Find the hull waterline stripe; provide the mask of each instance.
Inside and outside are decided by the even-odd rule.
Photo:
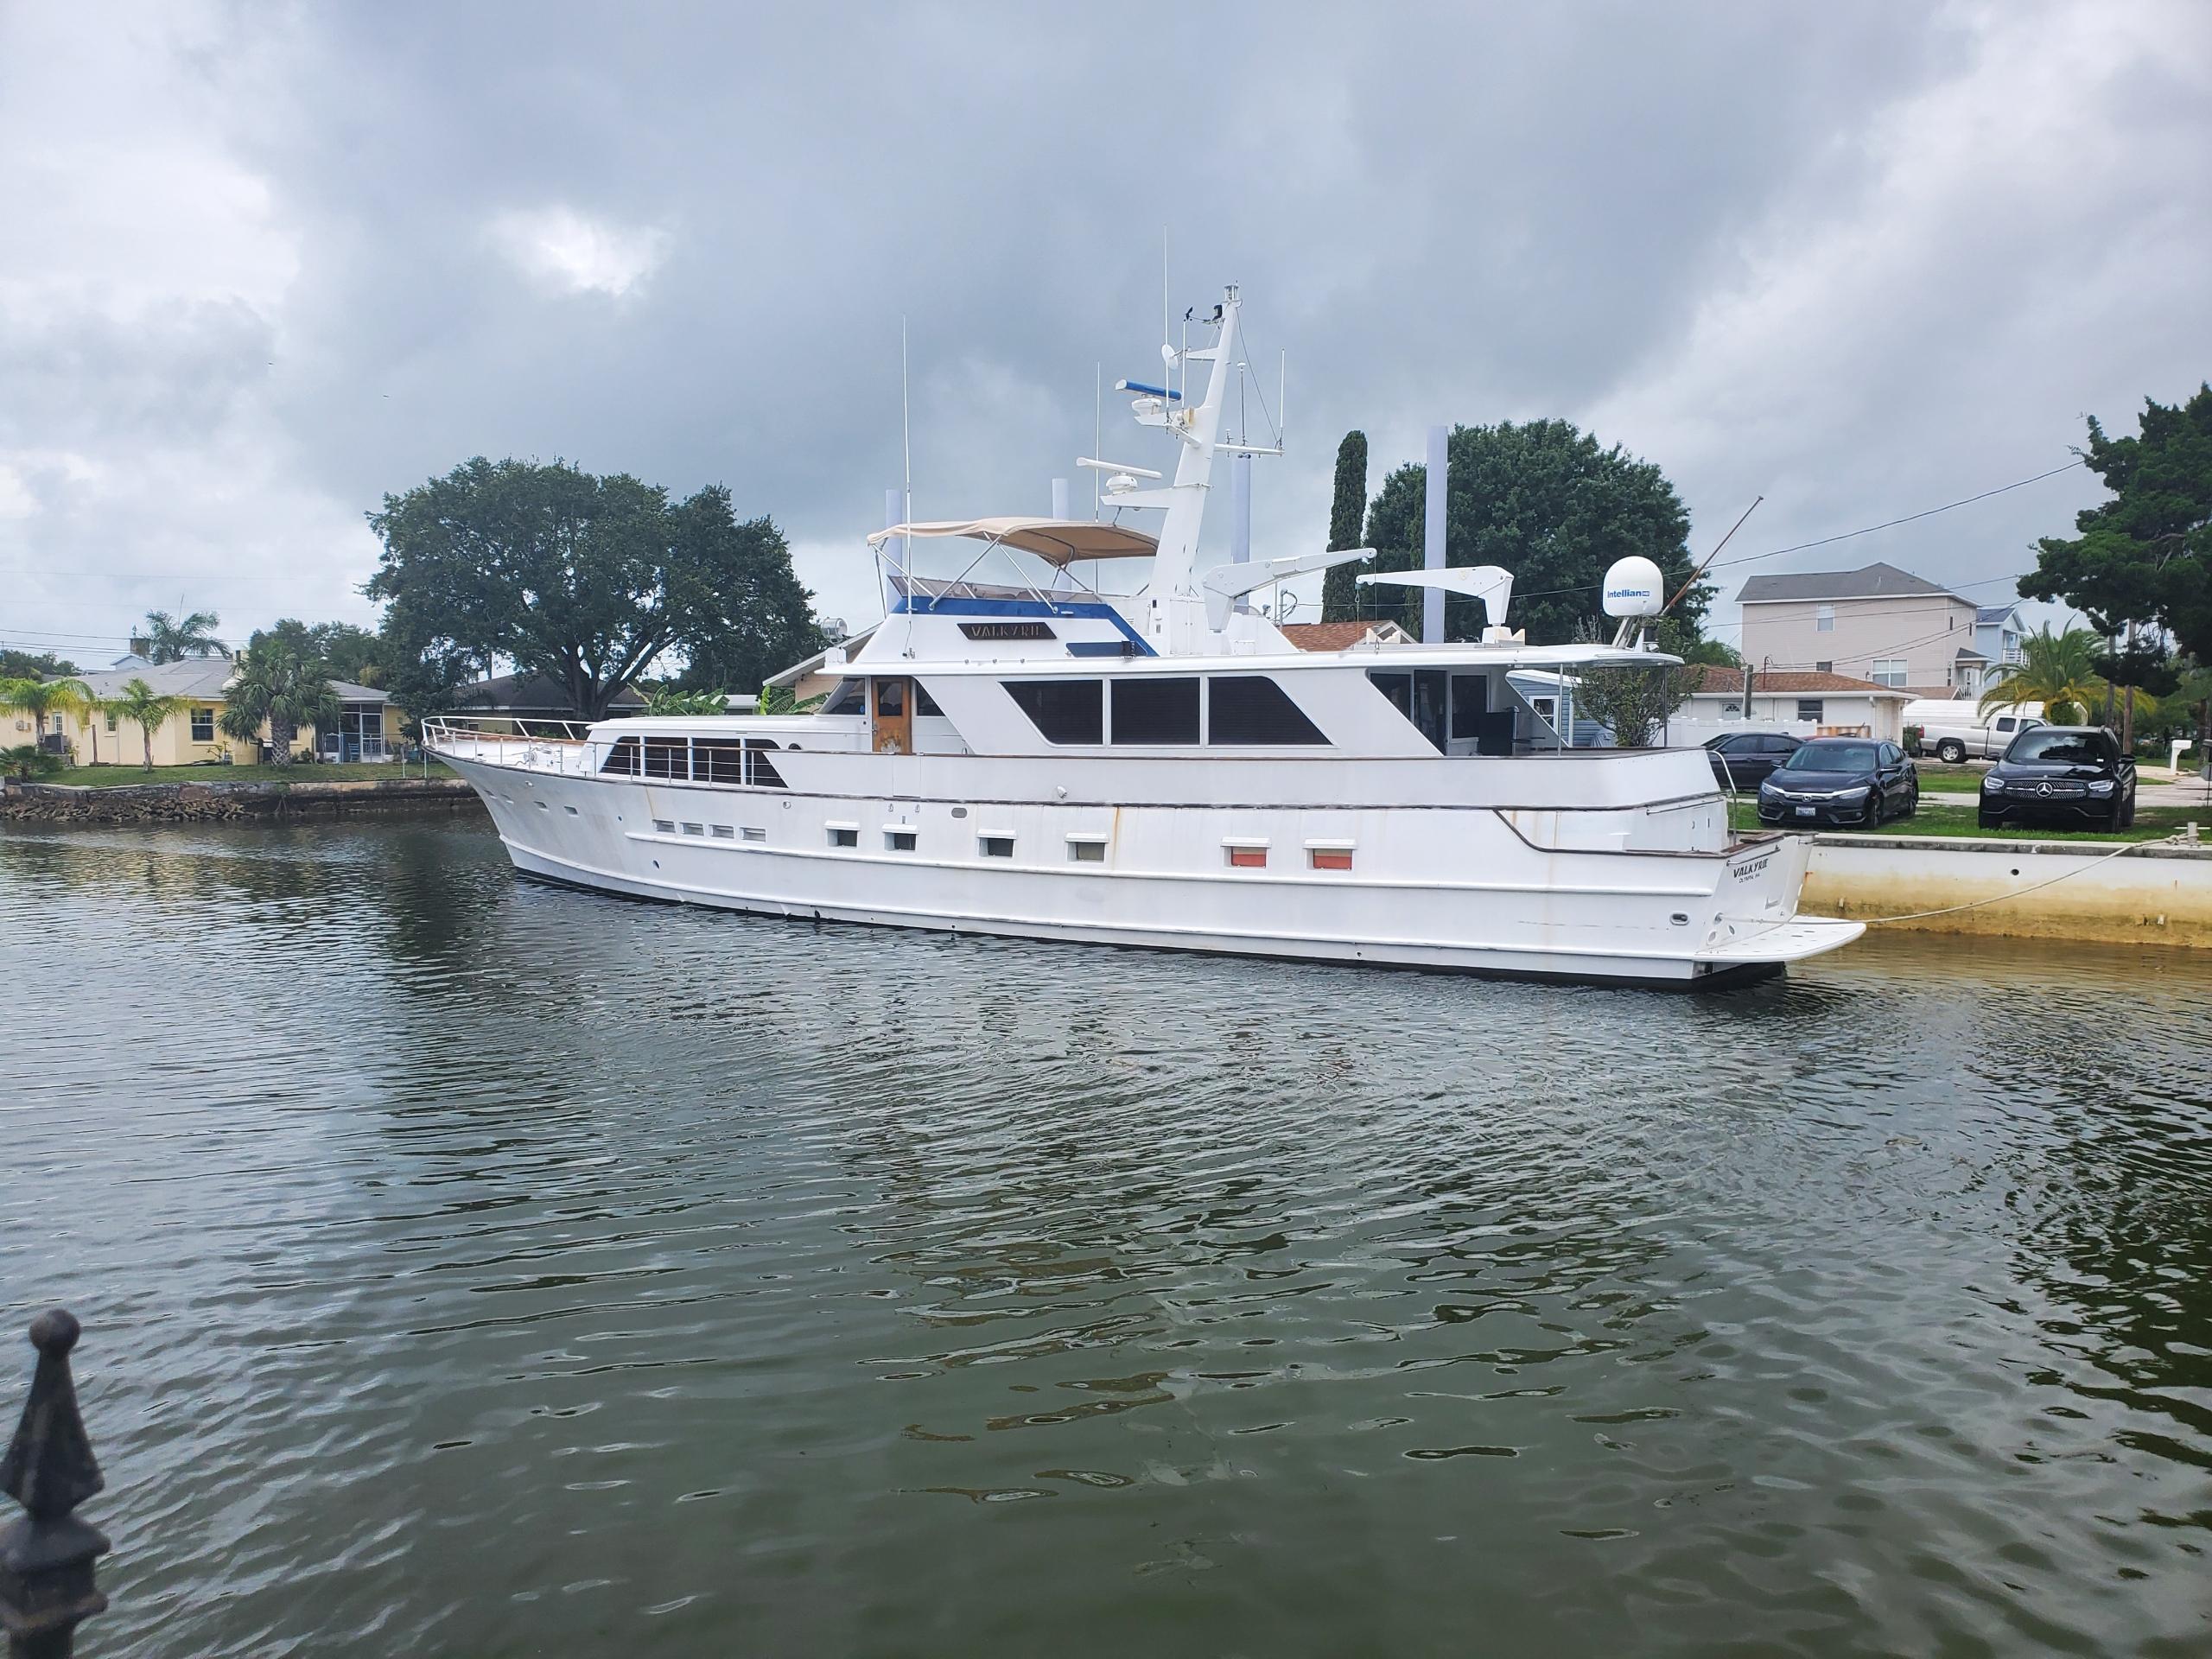
[[[997,876],[1020,874],[1091,880],[1210,883],[1229,889],[1249,886],[1287,886],[1318,891],[1365,890],[1559,894],[1636,898],[1712,899],[1718,887],[1583,886],[1553,883],[1507,883],[1377,879],[1254,870],[1230,875],[1221,871],[1155,871],[1014,863],[1003,860],[986,863],[842,849],[777,847],[760,843],[709,843],[709,851],[815,861],[841,866],[861,865],[876,868],[924,869],[979,873]],[[697,849],[699,838],[652,831],[624,830],[625,839],[641,843]],[[1233,839],[1224,845],[1265,845]],[[903,831],[918,826],[885,826]],[[1103,836],[1075,838],[1106,841]]]

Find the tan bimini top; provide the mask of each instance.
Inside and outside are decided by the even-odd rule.
[[[1058,567],[1086,560],[1155,556],[1158,538],[1126,526],[1094,521],[1014,517],[999,517],[969,521],[940,521],[896,525],[868,536],[868,544],[874,548],[894,537],[964,537],[982,539],[1033,554]]]

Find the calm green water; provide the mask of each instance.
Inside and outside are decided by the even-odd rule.
[[[0,949],[10,1037],[0,1189],[0,1306],[11,1330],[52,1301],[83,1317],[79,1386],[111,1490],[86,1509],[116,1541],[89,1655],[2153,1654],[2212,1653],[2212,967],[2183,956],[1881,940],[1752,990],[1702,999],[804,927],[632,904],[515,882],[488,830],[442,820],[359,827],[0,833]],[[0,1346],[0,1397],[11,1414],[32,1353]]]

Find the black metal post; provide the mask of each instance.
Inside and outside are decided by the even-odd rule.
[[[0,1628],[8,1635],[10,1659],[71,1659],[76,1624],[106,1608],[107,1599],[94,1585],[94,1562],[111,1545],[101,1531],[73,1516],[76,1506],[105,1487],[77,1404],[68,1357],[81,1332],[78,1319],[58,1307],[39,1315],[29,1326],[29,1339],[40,1352],[30,1391],[0,1471],[0,1487],[29,1513],[0,1530]]]

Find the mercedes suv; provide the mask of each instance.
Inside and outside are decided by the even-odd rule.
[[[2117,830],[2133,823],[2137,788],[2136,767],[2111,732],[2101,727],[2037,726],[2018,735],[1982,780],[1978,823],[1986,829],[2032,821],[2052,822]]]

